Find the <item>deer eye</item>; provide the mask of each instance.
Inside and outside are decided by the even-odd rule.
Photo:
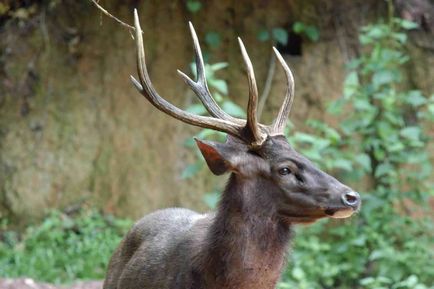
[[[278,172],[280,175],[287,175],[291,174],[291,170],[287,167],[286,167],[279,169]]]

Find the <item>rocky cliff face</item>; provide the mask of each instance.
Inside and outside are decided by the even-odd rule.
[[[128,31],[104,16],[87,1],[53,1],[41,3],[37,1],[23,1],[25,10],[19,12],[12,1],[8,12],[1,17],[0,43],[0,216],[24,222],[41,215],[48,208],[63,208],[84,203],[93,205],[114,213],[136,217],[155,209],[170,206],[184,206],[204,210],[201,197],[216,182],[224,182],[223,177],[217,180],[205,171],[192,181],[181,180],[180,175],[193,153],[183,147],[184,140],[199,131],[161,114],[142,98],[130,84],[129,75],[135,73],[135,61],[134,44]],[[231,65],[220,76],[229,83],[231,98],[244,107],[247,99],[247,85],[239,51],[237,47],[236,36],[242,36],[254,64],[261,91],[269,68],[272,42],[259,42],[257,35],[262,28],[289,27],[296,20],[316,25],[322,34],[319,41],[311,42],[303,37],[289,40],[291,45],[301,45],[294,55],[284,55],[294,72],[296,80],[296,97],[292,119],[301,129],[306,118],[324,116],[324,102],[340,96],[345,62],[357,53],[357,30],[360,25],[384,12],[376,1],[299,1],[250,1],[253,3],[225,1],[203,1],[201,10],[194,14],[187,9],[185,1],[106,1],[100,1],[111,13],[132,24],[132,8],[138,7],[145,35],[145,44],[151,75],[157,89],[170,101],[181,107],[185,107],[194,101],[193,95],[176,75],[176,68],[188,72],[193,55],[187,24],[188,19],[194,23],[210,62],[226,61]],[[432,92],[432,52],[414,45],[415,61],[423,60],[427,65],[410,67],[419,77],[412,79],[412,85]],[[284,81],[282,72],[277,68],[269,100],[266,105],[264,119],[271,120],[283,97]],[[211,31],[218,32],[221,41],[217,48],[204,44],[205,33]]]

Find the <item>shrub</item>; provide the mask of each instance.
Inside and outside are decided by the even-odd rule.
[[[41,224],[28,227],[20,238],[16,232],[9,231],[3,233],[3,239],[0,243],[0,277],[14,277],[25,276],[48,282],[61,283],[67,283],[79,279],[100,279],[104,277],[107,265],[110,257],[126,231],[131,225],[130,221],[104,215],[94,210],[82,211],[74,218],[56,211],[50,213]]]

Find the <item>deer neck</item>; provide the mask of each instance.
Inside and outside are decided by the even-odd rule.
[[[213,223],[208,232],[205,248],[206,262],[202,267],[208,267],[205,271],[212,272],[210,283],[216,284],[216,288],[233,288],[242,289],[246,288],[253,289],[257,288],[266,289],[274,289],[285,263],[285,257],[290,237],[290,226],[280,221],[273,200],[273,192],[267,191],[270,186],[262,179],[244,179],[232,173],[225,190]]]

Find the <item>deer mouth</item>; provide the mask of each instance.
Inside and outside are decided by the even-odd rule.
[[[279,213],[282,219],[285,223],[292,224],[309,224],[313,223],[322,218],[327,217],[322,211],[310,211],[309,213],[305,212],[304,214],[296,213],[286,210],[280,210]]]
[[[351,216],[355,213],[355,210],[352,208],[328,208],[325,210],[325,214],[329,217],[338,219],[347,218]]]
[[[315,222],[320,218],[308,217],[300,217],[288,216],[284,216],[283,219],[285,223],[292,224],[310,224]]]

